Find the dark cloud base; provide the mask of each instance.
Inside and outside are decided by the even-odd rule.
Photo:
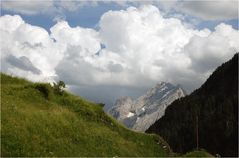
[[[74,93],[81,96],[94,102],[100,103],[104,103],[105,105],[104,109],[107,111],[110,107],[112,107],[116,99],[117,99],[124,96],[129,96],[133,99],[134,99],[144,94],[148,89],[147,87],[143,88],[132,87],[114,86],[110,86],[104,85],[106,86],[70,86],[69,90]]]

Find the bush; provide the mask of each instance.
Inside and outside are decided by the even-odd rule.
[[[48,83],[36,83],[35,86],[35,88],[41,92],[46,99],[50,100],[52,98],[53,94],[51,85]]]
[[[105,105],[104,103],[98,103],[96,104],[103,108]]]
[[[63,88],[65,88],[65,83],[62,81],[57,82],[59,83],[53,83],[53,87],[55,92],[58,94],[63,95],[64,92]]]

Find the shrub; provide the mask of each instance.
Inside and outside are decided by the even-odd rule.
[[[99,103],[96,105],[98,105],[103,108],[105,105],[104,103]]]
[[[35,88],[41,92],[46,99],[50,100],[52,98],[53,94],[51,85],[48,83],[36,83],[35,86]]]
[[[59,83],[53,83],[53,87],[55,92],[58,94],[63,95],[64,92],[63,88],[65,88],[65,83],[62,81],[57,82]]]

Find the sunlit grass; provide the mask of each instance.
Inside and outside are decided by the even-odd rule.
[[[167,145],[159,136],[133,132],[125,128],[103,112],[102,106],[92,103],[81,98],[65,92],[63,95],[56,94],[53,89],[46,84],[34,83],[29,82],[23,79],[15,78],[1,74],[1,156],[168,156],[170,153]],[[162,145],[157,144],[159,140],[162,144],[168,148],[164,149]],[[44,88],[39,89],[39,85]]]

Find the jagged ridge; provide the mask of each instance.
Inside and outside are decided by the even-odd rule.
[[[144,131],[148,129],[150,125],[151,125],[160,118],[164,115],[165,110],[173,101],[177,99],[185,96],[185,91],[179,86],[175,86],[169,83],[163,82],[156,84],[156,86],[152,88],[144,95],[135,100],[133,100],[129,97],[123,97],[119,99],[116,101],[114,107],[108,112],[119,121],[121,122],[127,127],[137,131]]]

